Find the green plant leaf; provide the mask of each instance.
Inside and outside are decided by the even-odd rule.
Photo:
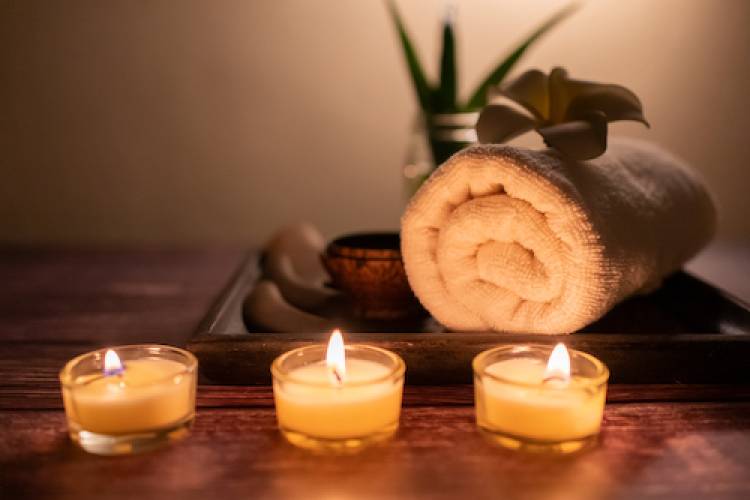
[[[433,92],[424,74],[422,67],[396,7],[393,1],[388,1],[388,8],[394,24],[397,30],[406,62],[408,67],[417,96],[423,111],[427,112],[432,109],[432,96]]]
[[[549,18],[529,36],[493,69],[477,88],[467,103],[465,107],[469,110],[479,109],[485,105],[487,101],[487,93],[490,87],[499,84],[522,56],[529,47],[551,29],[578,9],[578,4],[574,3],[565,7],[558,11]]]
[[[443,33],[443,48],[440,69],[440,85],[437,91],[437,111],[442,112],[451,112],[456,110],[457,106],[456,100],[457,88],[456,70],[455,47],[455,41],[452,20],[447,16],[444,26]]]

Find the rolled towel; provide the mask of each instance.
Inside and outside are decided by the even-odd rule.
[[[662,278],[679,268],[708,242],[714,231],[716,215],[711,198],[699,176],[679,159],[651,144],[638,140],[612,139],[607,152],[599,158],[584,162],[567,161],[551,150],[535,151],[501,145],[476,145],[457,153],[438,169],[414,196],[402,218],[402,253],[410,285],[424,306],[436,319],[452,330],[519,332],[552,334],[573,332],[600,318],[614,305],[634,293],[649,291],[658,286]]]

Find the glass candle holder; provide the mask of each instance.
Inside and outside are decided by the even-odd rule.
[[[601,426],[609,371],[603,363],[587,353],[570,350],[570,372],[568,380],[545,380],[545,371],[553,346],[537,345],[512,346],[507,345],[485,351],[474,357],[473,364],[477,426],[490,440],[507,448],[531,451],[569,453],[579,450],[596,441]]]
[[[98,350],[81,355],[68,362],[59,374],[70,438],[88,452],[103,455],[129,454],[148,450],[185,437],[194,418],[197,369],[197,360],[191,353],[175,347],[158,345],[130,345]],[[114,367],[106,365],[115,363]]]
[[[346,360],[346,378],[340,383],[331,380],[330,373],[326,365],[326,345],[313,345],[292,350],[275,359],[271,367],[277,420],[281,433],[291,444],[316,451],[344,452],[357,450],[365,446],[388,439],[398,429],[405,369],[405,364],[399,356],[387,350],[367,345],[349,345],[345,346]]]

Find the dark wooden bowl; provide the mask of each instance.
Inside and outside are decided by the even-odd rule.
[[[398,233],[379,232],[350,234],[337,238],[329,243],[322,257],[323,264],[329,273],[334,287],[343,291],[352,301],[355,316],[366,319],[389,320],[424,316],[425,312],[411,290],[405,272],[400,249],[400,237]]]

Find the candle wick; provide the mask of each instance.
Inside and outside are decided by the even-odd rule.
[[[331,371],[334,378],[338,386],[343,384],[343,378],[339,372],[336,368],[337,367],[332,367]]]

